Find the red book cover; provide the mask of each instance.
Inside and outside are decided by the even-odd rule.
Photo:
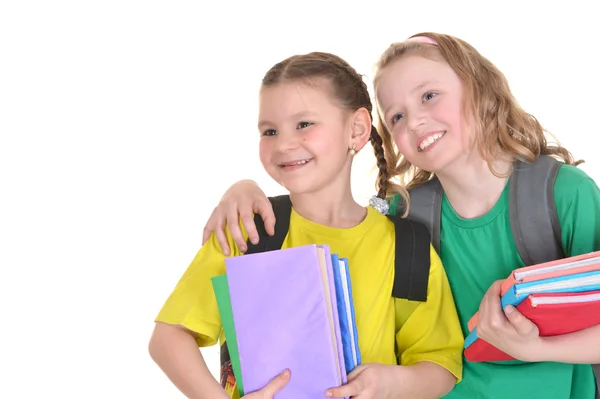
[[[533,294],[517,306],[517,310],[538,326],[541,336],[556,336],[582,330],[589,327],[600,324],[600,291],[589,291],[591,292]],[[464,352],[466,359],[473,362],[513,360],[515,359],[478,337]]]

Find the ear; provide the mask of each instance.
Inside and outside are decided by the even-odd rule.
[[[355,111],[351,116],[351,136],[349,146],[351,149],[355,144],[356,152],[360,151],[366,144],[370,138],[372,126],[372,121],[371,116],[368,110],[364,107]]]

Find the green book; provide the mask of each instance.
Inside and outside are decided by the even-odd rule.
[[[223,327],[226,342],[229,353],[235,379],[237,384],[240,397],[244,395],[240,362],[239,358],[239,354],[234,323],[227,276],[225,274],[211,278]]]

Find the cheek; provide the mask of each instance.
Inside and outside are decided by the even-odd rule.
[[[317,129],[312,129],[304,134],[301,141],[303,146],[316,154],[335,154],[337,148],[343,148],[345,144],[342,140],[342,135],[325,128],[315,128]]]
[[[393,132],[393,139],[399,151],[404,154],[404,153],[411,152],[412,145],[411,141],[410,136],[405,130],[398,129]]]
[[[269,160],[271,156],[271,143],[267,140],[263,138],[261,138],[259,144],[259,156],[261,163],[265,166],[267,165]]]

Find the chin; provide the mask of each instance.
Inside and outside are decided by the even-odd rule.
[[[313,185],[307,184],[299,184],[295,182],[293,183],[286,182],[282,182],[281,184],[290,194],[295,195],[305,194],[309,193],[314,192],[314,188]]]
[[[457,156],[449,156],[449,154],[443,154],[442,156],[438,156],[428,157],[428,159],[424,159],[422,158],[418,160],[420,162],[415,162],[412,164],[420,169],[437,174],[453,164],[458,158]]]

